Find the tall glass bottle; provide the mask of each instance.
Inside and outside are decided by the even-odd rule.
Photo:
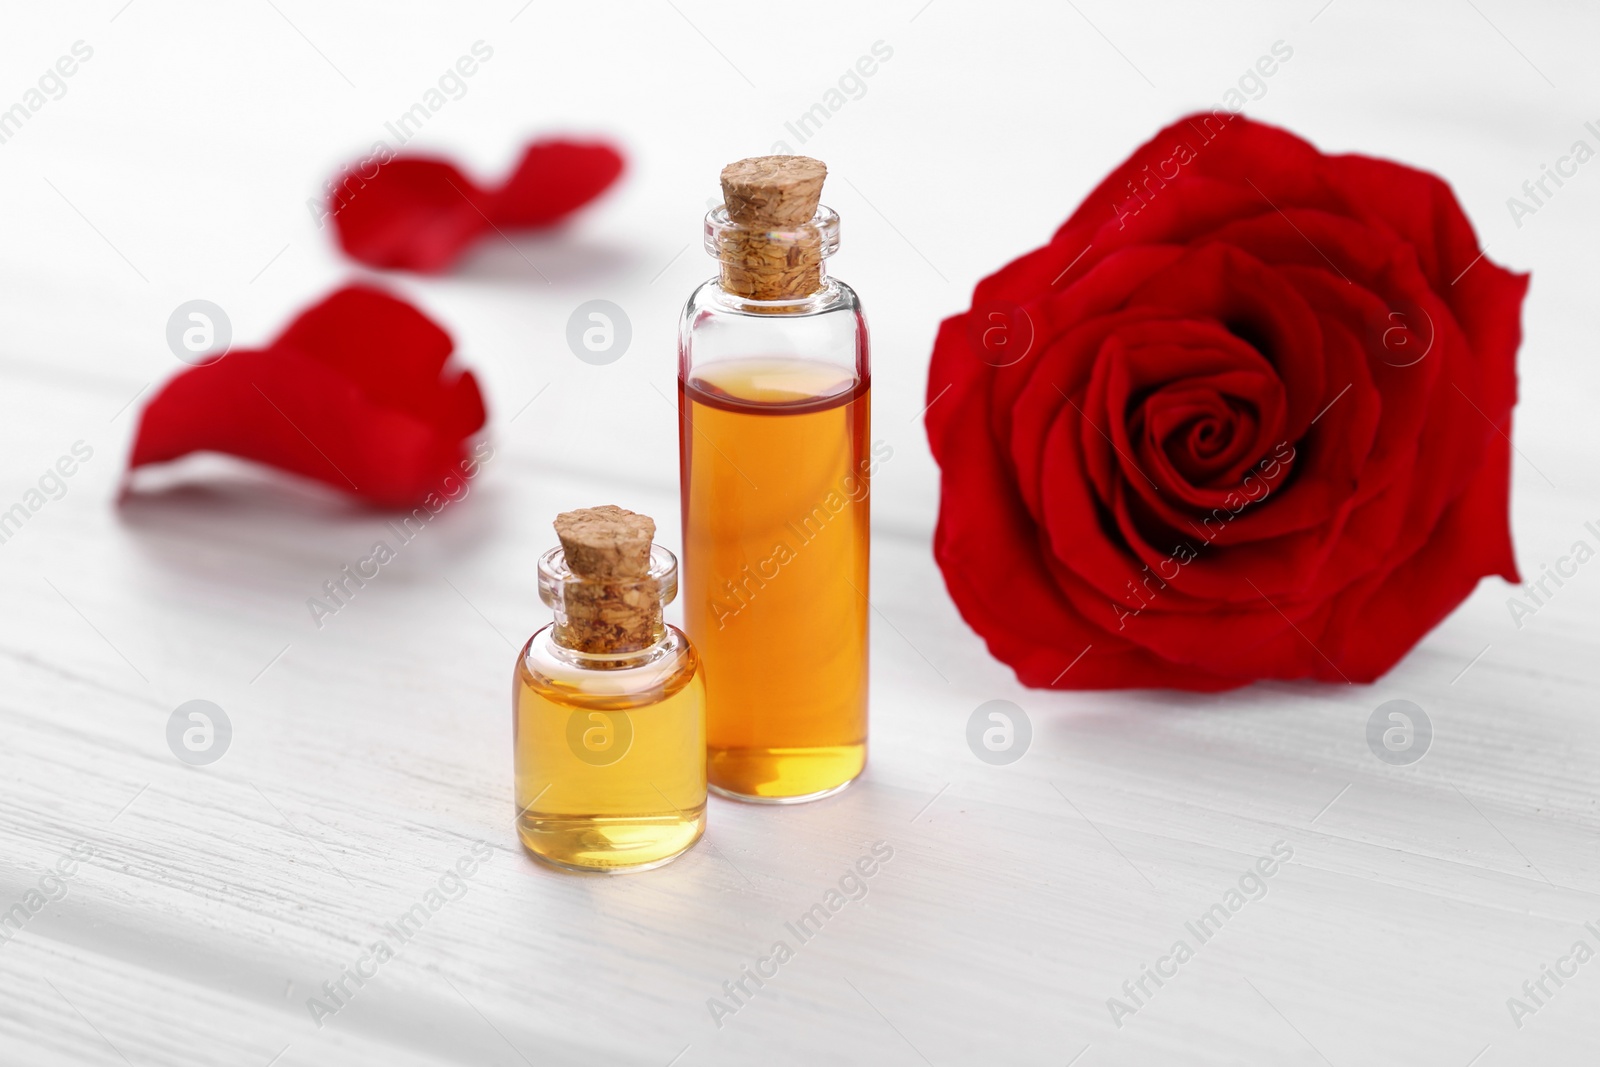
[[[779,156],[743,160],[722,172],[725,202],[705,218],[705,248],[719,263],[719,274],[691,294],[680,325],[680,431],[685,623],[707,671],[708,777],[712,791],[738,799],[778,803],[814,799],[842,789],[861,773],[867,757],[869,497],[874,458],[870,442],[869,338],[859,299],[849,286],[825,273],[823,261],[839,247],[839,218],[818,202],[826,168],[807,157]]]

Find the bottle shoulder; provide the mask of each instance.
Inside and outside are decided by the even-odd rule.
[[[843,368],[862,383],[870,379],[870,343],[867,322],[857,294],[848,284],[829,276],[821,293],[802,301],[753,302],[726,291],[715,277],[698,287],[689,298],[679,325],[679,377],[686,382],[710,364],[754,358],[820,362]]]
[[[554,625],[544,627],[532,636],[518,657],[515,673],[517,687],[532,690],[547,699],[572,706],[608,709],[635,706],[664,699],[692,684],[700,684],[699,657],[690,639],[678,628],[668,624],[661,642],[633,658],[600,661],[618,666],[597,666],[597,657],[583,658],[554,643]]]
[[[686,323],[703,314],[746,317],[762,321],[784,321],[838,313],[862,315],[863,310],[859,294],[845,281],[830,275],[824,279],[823,289],[811,297],[794,301],[754,301],[726,291],[717,276],[709,278],[691,292],[684,309],[684,319]]]

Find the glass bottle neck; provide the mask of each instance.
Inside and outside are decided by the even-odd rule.
[[[825,264],[820,257],[813,256],[788,268],[771,270],[766,269],[752,270],[745,266],[724,261],[719,264],[718,282],[724,292],[750,305],[771,305],[775,314],[780,308],[810,302],[823,292],[827,285]]]
[[[555,656],[565,663],[581,669],[605,671],[631,669],[647,665],[660,659],[670,652],[669,632],[664,626],[654,642],[641,648],[627,651],[599,652],[584,652],[563,641],[563,627],[558,623],[551,627],[549,638],[551,650]]]
[[[539,560],[538,572],[541,600],[554,611],[554,623],[549,629],[549,642],[568,662],[604,669],[647,662],[658,652],[670,630],[664,623],[662,610],[677,594],[677,561],[670,551],[658,545],[651,545],[648,572],[620,577],[590,577],[572,573],[560,547],[549,550]]]
[[[716,305],[745,314],[768,316],[798,316],[811,315],[830,310],[845,302],[845,290],[837,280],[828,276],[824,270],[819,273],[819,286],[816,291],[800,297],[771,300],[756,299],[736,291],[728,289],[721,276],[709,280],[702,290]]]
[[[807,300],[826,290],[824,261],[837,250],[839,239],[839,216],[826,206],[820,206],[811,220],[787,229],[770,229],[747,226],[733,220],[724,205],[707,213],[705,225],[705,249],[719,264],[719,284],[727,294],[755,305],[778,305]]]

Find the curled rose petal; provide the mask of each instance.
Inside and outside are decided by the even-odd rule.
[[[935,553],[957,608],[1027,685],[1085,688],[1160,686],[1215,690],[1266,678],[1373,681],[1490,574],[1517,581],[1508,521],[1510,419],[1516,396],[1515,360],[1526,279],[1487,260],[1450,189],[1433,175],[1365,156],[1328,157],[1289,133],[1223,111],[1174,122],[1114,170],[1047,243],[977,284],[970,309],[944,323],[936,339],[928,386],[927,429],[943,486]],[[992,578],[997,559],[1007,560],[1003,581]]]
[[[167,382],[143,409],[129,461],[129,471],[204,451],[224,453],[313,479],[383,507],[408,507],[436,491],[466,457],[467,439],[484,426],[485,408],[473,374],[447,367],[452,348],[451,337],[415,307],[371,287],[351,285],[302,313],[272,345],[260,350],[234,350],[212,363],[186,370]]]
[[[431,273],[447,270],[472,243],[490,231],[552,226],[601,194],[623,171],[623,158],[608,144],[549,140],[532,143],[506,181],[496,189],[482,188],[449,161],[417,157],[393,157],[386,150],[341,170],[325,209],[333,219],[341,246],[349,256],[371,266]]]

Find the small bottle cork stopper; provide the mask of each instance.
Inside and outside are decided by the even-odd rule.
[[[651,549],[655,526],[653,519],[610,504],[561,513],[553,523],[572,579],[566,583],[563,596],[564,621],[558,616],[558,637],[563,645],[589,654],[634,651],[653,645],[662,630],[659,580],[650,576]]]
[[[825,163],[809,157],[776,155],[749,158],[727,165],[721,173],[721,185],[729,218],[739,228],[726,235],[721,253],[721,284],[725,290],[754,300],[786,300],[806,297],[821,289],[821,235],[804,230],[817,211],[827,170]]]
[[[728,165],[721,171],[721,183],[726,207],[732,220],[750,229],[790,229],[810,221],[817,209],[828,168],[821,161],[805,156],[774,155],[748,158]]]
[[[654,520],[612,504],[560,513],[553,524],[562,546],[568,569],[573,573],[588,579],[637,578],[647,576],[655,527]]]

